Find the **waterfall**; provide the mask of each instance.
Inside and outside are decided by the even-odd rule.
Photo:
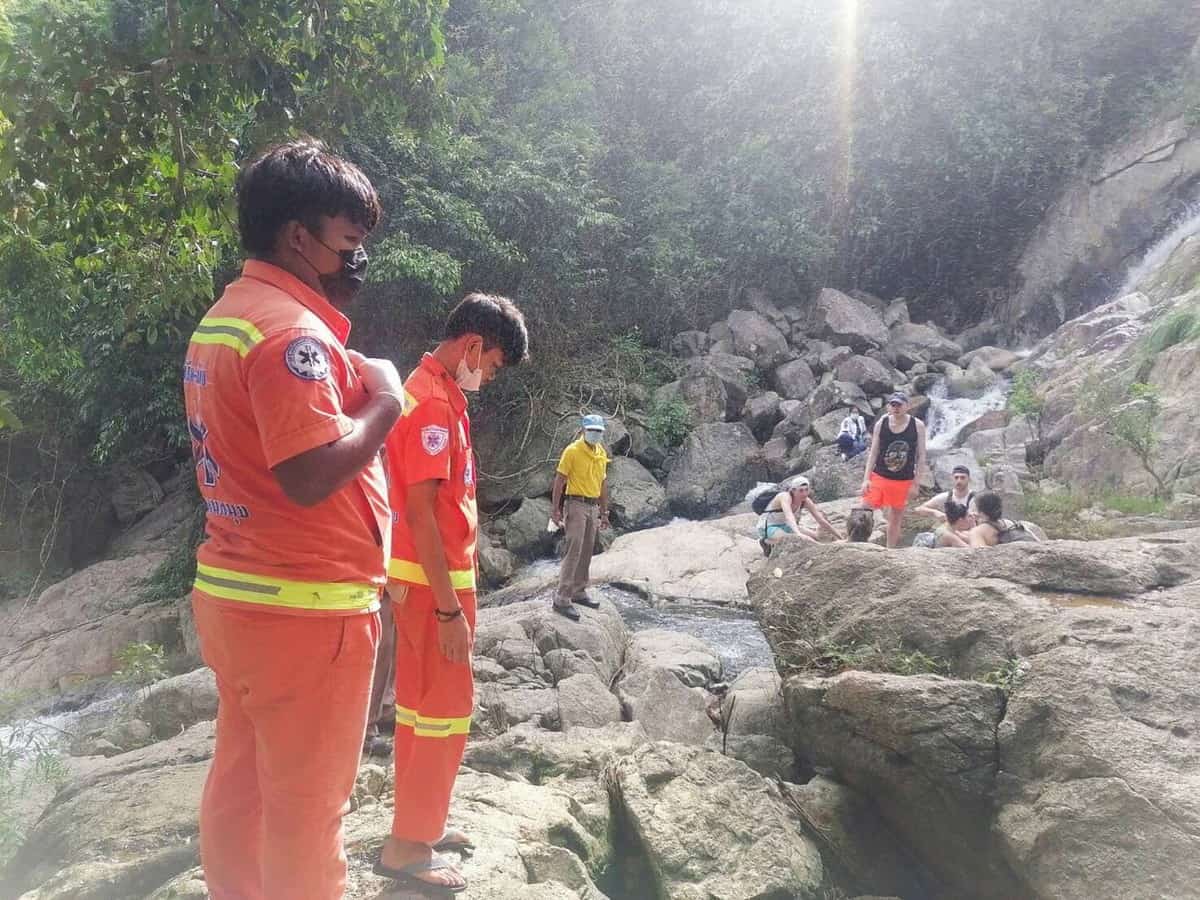
[[[949,398],[945,379],[939,379],[929,390],[930,406],[927,422],[927,449],[937,451],[951,449],[960,431],[967,425],[987,412],[1005,408],[1010,386],[1005,379],[999,381],[978,398]]]
[[[1189,204],[1167,233],[1150,247],[1139,262],[1131,266],[1120,289],[1112,299],[1124,296],[1136,290],[1143,281],[1161,267],[1184,241],[1200,232],[1200,199]]]

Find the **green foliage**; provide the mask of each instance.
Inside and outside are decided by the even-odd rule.
[[[31,794],[53,790],[65,780],[66,770],[58,744],[58,734],[28,716],[26,698],[10,693],[0,694],[0,870],[6,864],[21,845],[32,822],[32,810],[26,804]]]
[[[674,399],[654,398],[646,416],[646,427],[656,442],[668,449],[680,445],[691,429],[691,410],[682,400]]]
[[[1007,660],[995,669],[981,675],[976,680],[999,687],[1007,696],[1015,690],[1021,675],[1020,660],[1014,657]]]
[[[196,549],[204,537],[205,511],[203,506],[198,504],[187,529],[181,540],[152,573],[139,584],[139,599],[143,602],[159,602],[177,599],[190,593],[196,573]]]
[[[1050,538],[1094,540],[1121,535],[1120,522],[1094,522],[1081,520],[1079,513],[1092,508],[1112,510],[1126,516],[1166,516],[1169,511],[1168,501],[1162,497],[1103,491],[1093,492],[1074,491],[1049,493],[1030,492],[1025,495],[1023,506],[1025,517],[1041,526]]]
[[[953,671],[949,660],[930,656],[919,650],[908,650],[898,643],[894,646],[887,646],[880,642],[861,642],[852,640],[847,642],[825,641],[819,642],[804,668],[815,669],[826,675],[832,675],[845,670],[857,670],[885,672],[909,676],[926,674],[949,675]]]
[[[119,665],[114,674],[115,679],[140,687],[148,685],[165,677],[167,673],[164,647],[159,644],[143,642],[133,642],[122,647],[116,654],[116,659]]]
[[[1018,373],[1013,381],[1007,404],[1009,410],[1018,415],[1024,416],[1031,424],[1039,440],[1041,439],[1041,422],[1045,407],[1045,398],[1038,389],[1040,375],[1032,369],[1025,369]]]

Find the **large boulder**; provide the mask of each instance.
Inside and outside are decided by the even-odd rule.
[[[484,530],[480,530],[477,541],[480,576],[485,587],[497,587],[505,583],[515,574],[518,563],[517,556],[504,548],[496,545]]]
[[[772,430],[781,418],[780,406],[781,396],[772,390],[754,397],[748,399],[743,409],[742,419],[757,439],[765,441],[770,435]]]
[[[707,350],[710,343],[710,338],[707,332],[696,330],[687,330],[677,334],[671,339],[669,347],[672,354],[682,357],[689,357],[702,355]]]
[[[626,654],[625,664],[627,673],[632,674],[644,669],[663,668],[669,671],[688,687],[708,687],[721,680],[722,668],[721,659],[713,648],[699,638],[687,633],[662,629],[647,629],[635,633]]]
[[[117,654],[130,643],[154,643],[174,651],[181,642],[178,607],[172,602],[140,602],[143,584],[156,570],[166,555],[160,551],[150,551],[117,560],[107,560],[94,564],[45,589],[32,604],[16,599],[0,605],[0,666],[8,690],[35,693],[66,688],[92,678],[110,675],[118,668]]]
[[[969,366],[965,371],[960,369],[947,375],[946,380],[949,396],[957,398],[978,398],[999,382],[1000,378],[987,364],[982,357],[972,357]]]
[[[744,310],[733,310],[726,319],[732,334],[733,344],[736,354],[751,359],[761,368],[768,368],[778,364],[788,357],[789,351],[788,340],[775,324],[759,312]]]
[[[908,368],[903,363],[906,356],[912,361],[922,361],[957,360],[963,353],[961,346],[941,334],[932,326],[913,323],[899,323],[891,329],[887,351],[901,368]]]
[[[640,723],[651,740],[703,745],[714,732],[714,724],[707,715],[707,699],[703,689],[686,687],[671,670],[659,667],[648,667],[623,677],[616,687],[626,719]]]
[[[194,724],[216,718],[218,697],[215,676],[211,669],[203,667],[188,673],[171,677],[155,683],[140,692],[130,711],[131,717],[147,722],[155,740],[173,737]]]
[[[891,391],[894,385],[894,372],[875,359],[855,354],[836,365],[835,372],[837,380],[858,385],[867,395],[879,395]]]
[[[755,517],[751,512],[738,515],[702,521],[678,519],[666,525],[619,536],[605,553],[594,558],[590,572],[593,580],[628,585],[651,597],[666,600],[691,600],[720,605],[746,606],[746,578],[763,555],[754,536]]]
[[[609,777],[613,797],[623,821],[627,822],[635,844],[647,861],[652,884],[643,884],[626,896],[652,896],[676,900],[753,900],[771,897],[818,898],[824,877],[819,851],[799,829],[794,814],[775,786],[740,762],[709,751],[670,744],[643,745],[612,764]]]
[[[871,414],[866,395],[861,387],[855,383],[831,379],[820,384],[809,399],[810,411],[814,417],[820,417],[835,409],[853,406],[860,409],[866,416]]]
[[[659,404],[681,403],[688,409],[689,419],[692,424],[726,421],[729,404],[728,397],[723,381],[714,375],[689,375],[664,385],[657,389],[654,394],[654,403]]]
[[[667,509],[666,493],[649,471],[633,458],[619,457],[611,461],[607,471],[607,481],[610,500],[610,508],[613,525],[622,530],[642,528],[665,516]]]
[[[723,418],[727,421],[737,420],[748,397],[750,380],[755,370],[755,362],[745,357],[715,351],[702,356],[689,359],[684,366],[683,376],[711,376],[720,380],[724,389],[726,398],[726,410]]]
[[[823,288],[814,304],[811,331],[815,337],[828,340],[836,345],[847,345],[855,352],[861,353],[872,347],[883,347],[888,343],[889,333],[878,312],[862,302],[832,288]]]
[[[772,384],[783,399],[798,400],[807,399],[818,383],[807,363],[802,360],[798,359],[785,363],[777,368],[772,375]]]
[[[121,525],[129,525],[156,508],[164,499],[165,495],[162,487],[155,478],[143,469],[124,465],[117,467],[112,477],[111,502],[117,518]]]
[[[1183,530],[1166,535],[1091,542],[1055,541],[957,551],[912,549],[898,554],[866,545],[782,546],[752,579],[749,589],[780,662],[798,673],[785,682],[793,743],[801,754],[874,799],[883,817],[954,896],[1064,898],[1190,896],[1200,872],[1200,772],[1194,764],[1200,709],[1194,688],[1195,647],[1200,645],[1200,600],[1193,587],[1200,574],[1200,530]],[[873,648],[875,672],[850,671],[829,678],[828,648]]]
[[[743,423],[702,424],[690,433],[684,442],[671,468],[666,487],[667,499],[676,514],[700,518],[727,509],[741,499],[749,488],[766,474],[758,443]]]
[[[557,684],[559,718],[563,731],[573,728],[595,728],[621,721],[621,708],[618,699],[595,674],[579,673],[567,677]]]
[[[771,439],[782,439],[791,447],[809,433],[812,425],[812,415],[809,405],[800,400],[786,400],[781,403],[779,407],[781,418],[775,425],[771,433]]]
[[[554,544],[555,536],[547,531],[551,508],[551,499],[544,497],[525,499],[517,510],[505,518],[506,528],[504,536],[506,549],[519,558],[528,560],[551,553]]]
[[[994,372],[1002,372],[1008,370],[1022,358],[1018,354],[1010,350],[990,345],[986,345],[966,352],[958,361],[959,365],[964,368],[969,368],[972,362],[978,359]]]

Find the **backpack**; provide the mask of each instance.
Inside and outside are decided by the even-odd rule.
[[[766,512],[767,507],[774,498],[782,489],[779,484],[771,483],[759,483],[747,493],[745,499],[750,503],[752,511],[760,515]]]
[[[1026,528],[1022,522],[1004,519],[1000,523],[1000,527],[996,528],[998,535],[997,540],[998,544],[1003,544],[1021,542],[1039,542],[1039,538]]]

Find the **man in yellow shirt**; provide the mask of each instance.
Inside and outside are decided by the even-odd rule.
[[[553,609],[570,620],[579,621],[580,615],[572,604],[578,604],[595,609],[600,603],[586,594],[590,563],[598,528],[608,528],[608,493],[606,475],[609,459],[601,442],[606,428],[601,415],[585,415],[582,419],[582,435],[564,449],[559,461],[553,486],[551,515],[555,524],[565,527],[567,546],[560,573],[560,582]]]

